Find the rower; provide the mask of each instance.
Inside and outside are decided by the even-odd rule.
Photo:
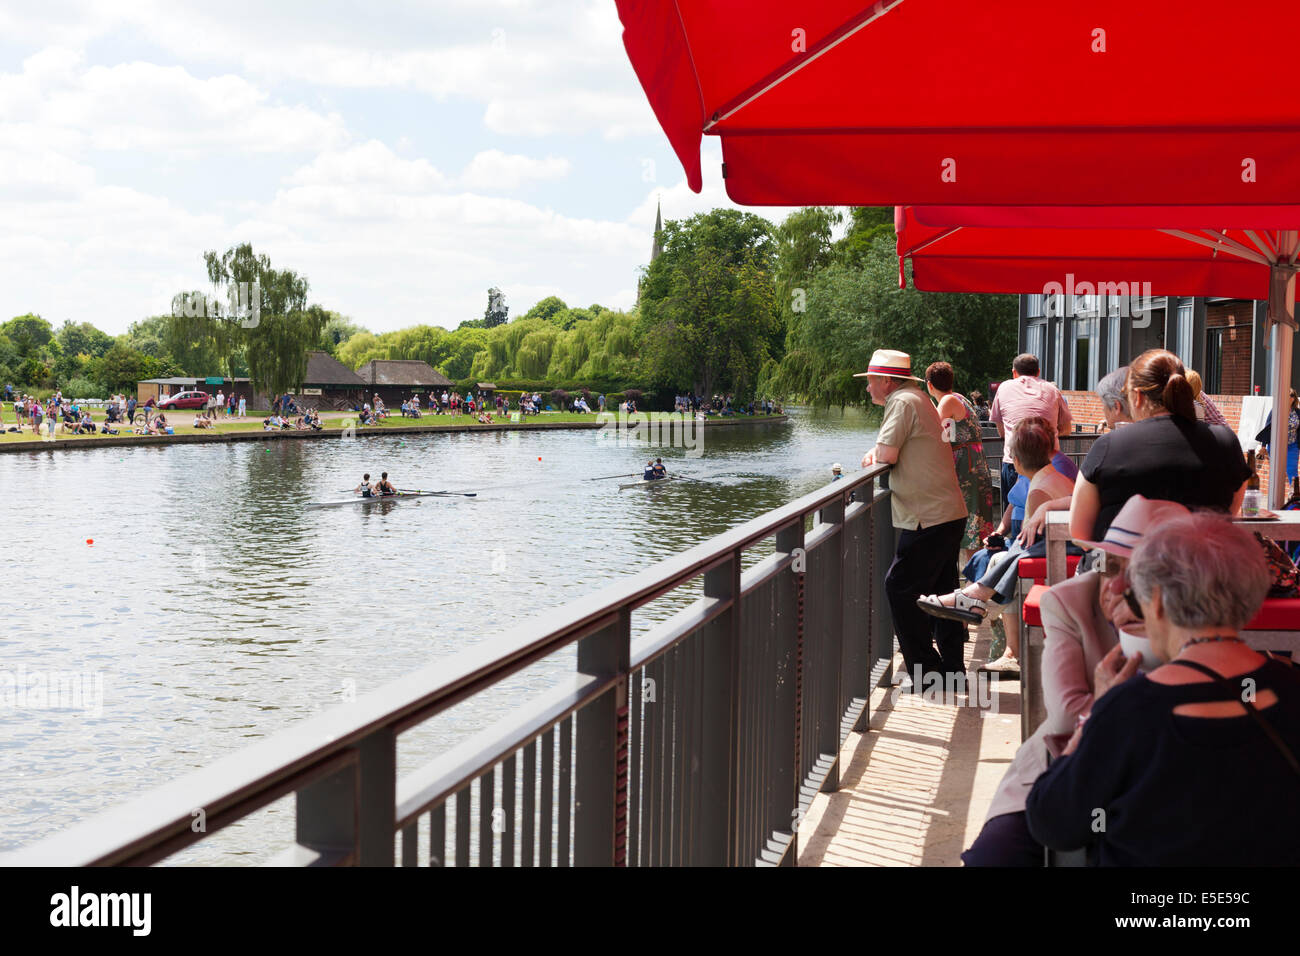
[[[381,479],[377,484],[376,489],[381,496],[389,496],[397,494],[397,490],[388,479],[387,472],[382,472]]]
[[[653,477],[657,479],[662,479],[667,477],[667,472],[661,458],[656,458],[653,468]]]
[[[374,491],[370,484],[370,475],[366,472],[360,485],[354,489],[354,493],[358,493],[363,497],[374,497]]]
[[[643,472],[643,480],[653,480],[657,477],[655,473],[654,465],[652,461],[648,461]]]

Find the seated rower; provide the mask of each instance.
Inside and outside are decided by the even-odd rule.
[[[374,490],[370,483],[370,475],[367,473],[363,475],[363,481],[352,491],[366,498],[374,497]]]
[[[393,484],[389,481],[387,472],[381,473],[381,480],[377,483],[376,488],[377,493],[381,496],[389,496],[397,494],[397,490]]]
[[[661,458],[656,458],[652,469],[654,478],[661,479],[668,477],[667,472]]]
[[[656,476],[653,462],[648,460],[643,471],[643,480],[655,480],[657,476]]]

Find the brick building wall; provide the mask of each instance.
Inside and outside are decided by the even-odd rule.
[[[1100,426],[1104,421],[1101,402],[1097,395],[1091,391],[1062,391],[1070,408],[1076,428],[1082,427],[1086,431],[1092,431],[1094,426]],[[1223,415],[1234,432],[1239,428],[1242,409],[1242,395],[1211,395],[1209,397]],[[1269,470],[1269,461],[1259,462],[1259,471],[1263,490],[1267,493]]]
[[[1206,312],[1207,339],[1212,330],[1221,330],[1221,379],[1218,385],[1218,391],[1226,395],[1249,395],[1251,390],[1251,349],[1253,309],[1253,302],[1237,302],[1207,305]]]

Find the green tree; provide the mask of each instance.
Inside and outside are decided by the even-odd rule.
[[[30,313],[11,319],[0,328],[16,349],[20,358],[24,359],[40,352],[53,338],[52,326],[38,315]]]
[[[778,367],[765,370],[764,389],[777,396],[793,395],[821,405],[862,403],[865,399],[864,381],[852,375],[865,370],[874,351],[881,347],[908,352],[918,375],[933,361],[949,361],[955,368],[958,390],[967,391],[1001,375],[1015,355],[1018,310],[1015,296],[936,294],[898,288],[897,258],[892,235],[879,234],[866,250],[860,267],[838,260],[817,273],[809,287],[806,313],[790,335],[785,356]]]
[[[770,350],[770,341],[780,330],[780,312],[774,280],[775,243],[769,223],[758,216],[733,210],[716,209],[682,222],[670,221],[662,230],[663,253],[648,266],[640,302],[640,328],[647,375],[657,384],[711,394],[718,390],[733,391],[742,397],[751,393]]]
[[[85,355],[96,358],[105,354],[113,345],[113,338],[90,323],[85,322],[77,324],[67,320],[57,333],[57,340],[65,355]]]
[[[536,303],[522,318],[529,319],[536,318],[544,320],[550,320],[559,314],[568,310],[568,306],[559,298],[555,296],[549,296]]]
[[[328,317],[322,332],[318,348],[337,357],[338,348],[345,343],[355,335],[366,330],[349,318],[332,311],[327,313]]]

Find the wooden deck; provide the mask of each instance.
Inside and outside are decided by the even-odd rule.
[[[873,718],[867,734],[852,734],[841,753],[841,790],[818,795],[800,827],[800,866],[961,866],[960,854],[978,834],[995,791],[1020,742],[1020,681],[982,674],[987,680],[982,707],[978,689],[957,698],[956,704],[881,688],[873,696]],[[986,658],[991,636],[983,625],[966,646],[969,672]],[[901,670],[901,657],[895,656],[895,670]]]

